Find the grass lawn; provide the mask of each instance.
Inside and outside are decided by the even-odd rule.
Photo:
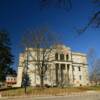
[[[90,90],[100,91],[100,86],[94,86],[92,87],[80,87],[74,88],[76,87],[62,88],[40,88],[28,87],[27,90],[27,95],[36,95],[34,96],[39,95],[62,95],[69,94],[75,92],[82,92]],[[0,90],[1,95],[4,96],[18,96],[25,95],[24,90],[24,88],[14,88],[10,89]]]

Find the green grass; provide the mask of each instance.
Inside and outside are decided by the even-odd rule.
[[[100,86],[93,86],[89,87],[82,87],[85,89],[89,90],[100,91]]]
[[[100,86],[94,86],[92,87],[82,87],[74,88],[76,87],[62,88],[40,88],[28,87],[27,90],[27,95],[36,95],[34,96],[39,95],[63,95],[75,92],[82,92],[90,90],[94,91],[92,90],[96,91],[100,91]],[[9,89],[1,90],[0,92],[2,96],[19,96],[26,95],[24,92],[24,88],[11,88],[13,89]]]

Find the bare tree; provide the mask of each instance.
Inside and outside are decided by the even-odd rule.
[[[46,72],[48,69],[48,62],[51,62],[52,61],[54,57],[53,58],[52,53],[55,48],[54,47],[56,46],[52,46],[58,44],[58,42],[60,42],[57,38],[57,33],[56,35],[50,32],[46,29],[37,29],[39,30],[34,30],[26,33],[26,35],[24,35],[23,42],[24,46],[26,47],[24,48],[27,48],[28,55],[31,56],[32,60],[33,61],[37,62],[34,64],[37,66],[36,69],[36,73],[39,75],[40,79],[41,87],[45,86],[44,85],[44,77],[46,76]],[[32,52],[35,52],[36,56],[35,54],[35,58],[34,55],[32,55]]]
[[[100,28],[100,0],[91,0],[91,2],[97,7],[93,7],[95,8],[95,10],[90,19],[84,27],[77,30],[77,32],[79,35],[85,32],[90,26],[94,26],[96,28]]]
[[[85,32],[91,25],[95,26],[95,28],[99,28],[100,26],[100,0],[90,0],[90,3],[94,3],[92,4],[96,7],[93,7],[95,10],[93,14],[91,15],[90,19],[87,23],[83,28],[80,28],[76,29],[78,35],[80,35],[80,34]],[[40,7],[43,8],[51,7],[62,8],[67,11],[71,9],[72,7],[72,0],[39,0],[40,4]]]
[[[90,77],[93,71],[93,67],[95,66],[93,66],[96,59],[97,58],[96,53],[94,48],[89,48],[87,55],[89,63],[89,66],[90,70],[89,68],[90,73],[89,71],[90,75]]]
[[[98,58],[97,57],[96,52],[94,48],[90,48],[88,52],[88,58],[90,66],[90,81],[96,82],[95,83],[96,86],[97,84],[97,82],[100,81],[100,59]]]
[[[93,69],[91,75],[91,80],[95,82],[95,85],[98,85],[98,81],[100,85],[100,59],[96,59],[93,65]]]

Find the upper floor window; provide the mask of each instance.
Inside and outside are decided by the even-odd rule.
[[[14,81],[17,79],[13,78]]]
[[[68,61],[69,57],[68,53],[66,56],[66,60]]]
[[[81,71],[81,67],[79,65],[78,70]]]
[[[64,60],[64,54],[60,54],[60,60]]]
[[[10,80],[10,78],[7,78],[7,80]]]
[[[58,53],[56,53],[55,56],[55,60],[58,60]]]

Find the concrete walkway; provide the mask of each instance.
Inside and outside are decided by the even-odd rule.
[[[85,91],[87,92],[83,92],[77,93],[78,92],[74,93],[67,94],[61,95],[54,95],[56,96],[48,95],[37,96],[29,95],[18,96],[4,97],[0,96],[0,100],[12,100],[10,99],[14,100],[13,99],[15,100],[16,98],[20,100],[23,100],[21,99],[25,98],[25,100],[27,99],[28,100],[27,98],[31,98],[38,99],[42,98],[40,99],[45,98],[45,99],[48,98],[63,97],[74,97],[78,96],[79,97],[92,96],[98,96],[96,95],[100,96],[100,92],[94,91]],[[100,100],[99,98],[98,100]],[[80,100],[81,100],[81,99],[80,98]]]

